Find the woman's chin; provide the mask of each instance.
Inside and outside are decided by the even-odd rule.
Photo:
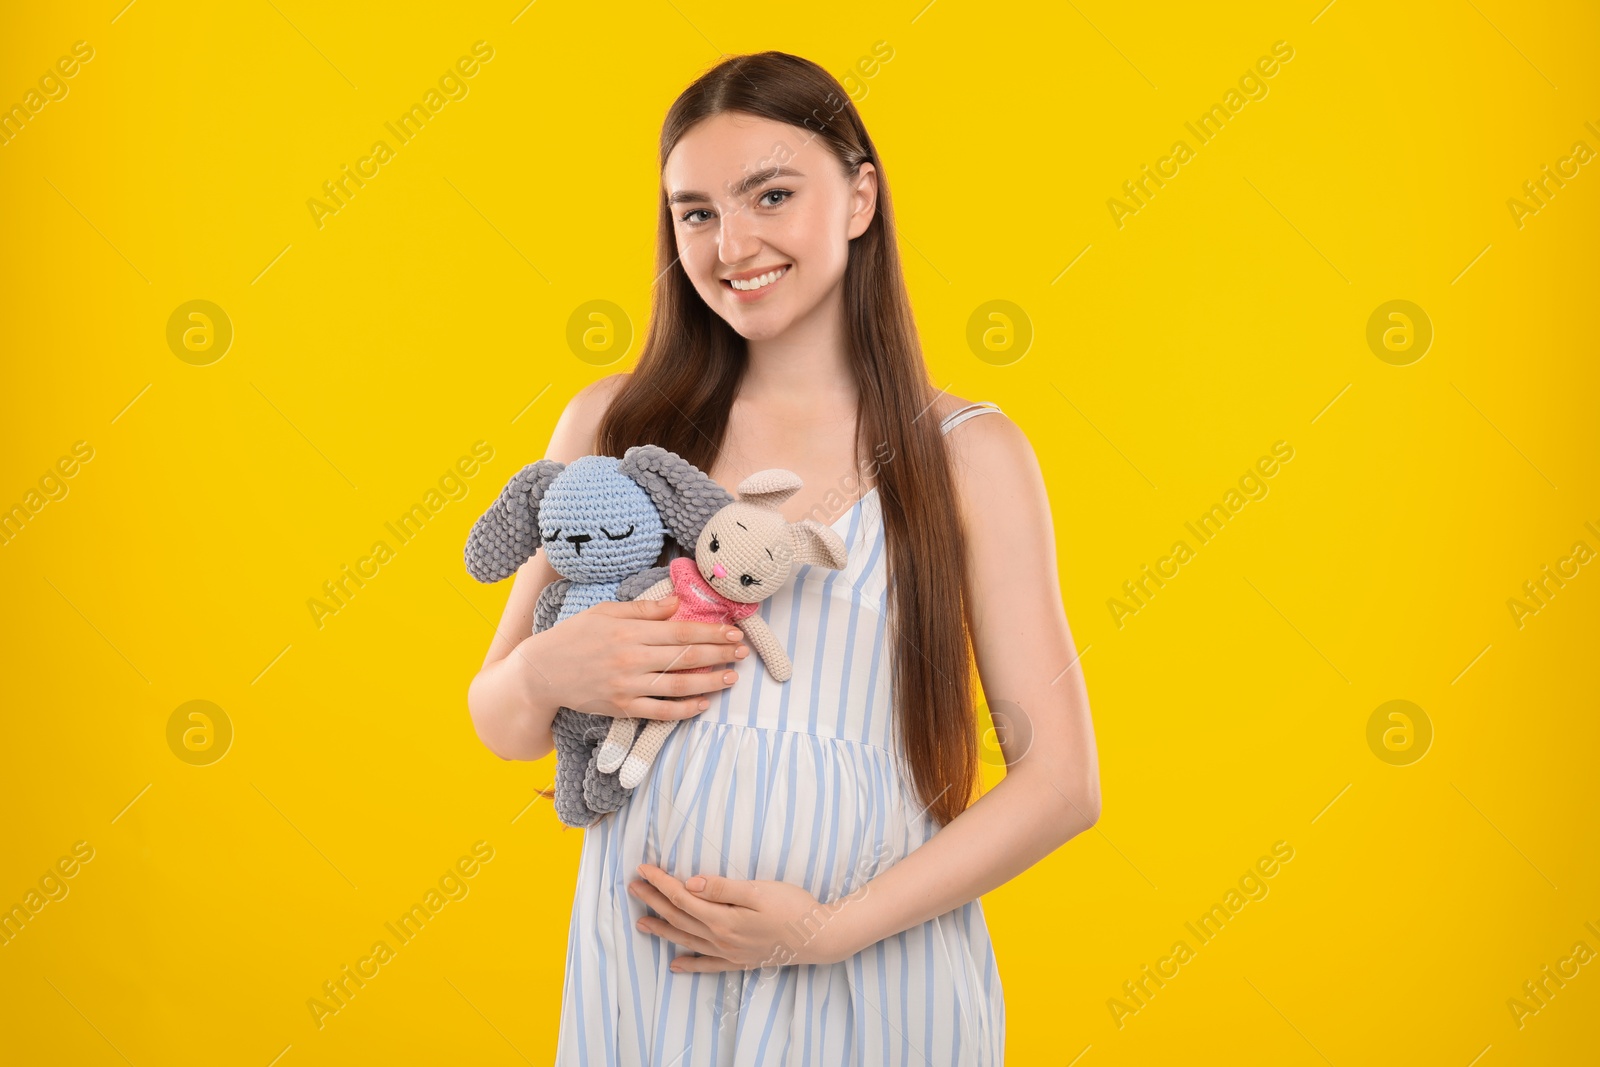
[[[747,341],[766,341],[782,336],[789,328],[792,320],[788,316],[780,317],[760,312],[736,316],[727,320],[734,331]]]

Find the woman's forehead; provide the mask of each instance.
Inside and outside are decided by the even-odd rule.
[[[813,172],[825,147],[803,128],[743,113],[721,113],[694,125],[673,148],[663,170],[663,186],[669,194],[688,192],[724,194],[749,176],[788,170],[790,175]]]

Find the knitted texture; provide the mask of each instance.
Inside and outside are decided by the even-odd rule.
[[[685,556],[669,561],[669,572],[674,588],[680,599],[680,609],[673,615],[674,619],[720,623],[736,622],[759,610],[759,604],[753,601],[745,602],[734,600],[721,594],[701,576],[696,561]],[[723,566],[720,560],[716,566]]]
[[[676,540],[686,548],[696,542],[705,524],[712,515],[735,500],[734,495],[682,458],[656,445],[643,445],[627,449],[617,470],[644,488],[659,513],[661,522],[673,533]]]
[[[586,456],[574,461],[553,481],[537,506],[536,524],[544,551],[553,568],[579,586],[613,585],[625,577],[653,564],[660,554],[669,532],[646,490],[619,471],[620,461],[613,457]],[[570,596],[563,606],[562,619],[589,605],[574,605]]]
[[[475,523],[466,544],[465,561],[469,573],[478,581],[488,583],[497,582],[512,574],[538,547],[534,519],[539,499],[563,466],[550,460],[540,460],[525,467],[510,479],[495,501]]]
[[[568,464],[546,459],[530,464],[515,475],[471,529],[465,550],[466,569],[480,582],[496,582],[512,574],[541,547],[560,578],[540,591],[532,632],[538,633],[600,602],[632,599],[670,573],[667,567],[653,566],[671,539],[681,546],[695,544],[707,520],[734,497],[691,463],[655,445],[629,448],[622,458],[586,455]],[[621,786],[617,773],[600,772],[594,762],[598,744],[605,736],[614,718],[561,707],[550,725],[557,756],[554,807],[567,826],[585,826],[621,805],[632,790]]]
[[[619,771],[602,772],[597,765],[598,744],[605,738],[614,717],[587,713],[564,707],[558,709],[551,726],[557,754],[554,805],[561,820],[568,826],[589,825],[598,815],[617,810],[633,791],[621,785]],[[534,632],[540,632],[555,624],[570,579],[559,579],[546,587],[546,592],[557,591],[549,600],[542,594],[535,615]],[[626,578],[620,583],[615,600],[630,601],[669,572],[666,567],[653,567]]]
[[[676,558],[669,565],[670,581],[651,587],[640,595],[655,599],[677,591],[680,603],[672,618],[737,624],[775,681],[788,681],[793,668],[783,647],[759,613],[759,605],[789,581],[796,567],[807,563],[840,570],[848,564],[846,546],[837,531],[811,520],[789,524],[778,507],[803,485],[796,474],[779,468],[754,473],[739,484],[739,499],[718,511],[704,526],[695,543],[695,559]],[[622,788],[634,788],[644,777],[675,721],[616,718],[599,749],[596,767],[616,772]],[[713,668],[693,666],[668,673],[699,673]]]

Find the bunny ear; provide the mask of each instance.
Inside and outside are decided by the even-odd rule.
[[[808,519],[790,525],[790,529],[794,542],[794,560],[800,563],[816,564],[834,570],[843,570],[848,562],[847,547],[836,529]]]
[[[779,467],[755,472],[738,485],[739,497],[741,501],[775,509],[792,496],[802,487],[803,481],[793,472]]]
[[[468,572],[479,582],[494,583],[511,575],[538,550],[540,544],[537,520],[540,500],[554,479],[566,466],[555,460],[543,459],[526,466],[509,481],[496,500],[476,521],[467,539],[464,556]]]
[[[629,447],[616,469],[637,483],[645,490],[667,530],[680,545],[692,547],[712,515],[735,500],[732,494],[688,461],[656,444]]]

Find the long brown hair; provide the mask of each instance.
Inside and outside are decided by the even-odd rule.
[[[859,395],[856,429],[856,454],[891,457],[876,468],[894,602],[889,620],[894,652],[893,690],[899,741],[921,802],[941,827],[969,806],[978,783],[978,740],[968,636],[971,620],[965,562],[966,545],[950,459],[935,417],[922,418],[938,397],[927,375],[892,230],[895,221],[885,167],[847,93],[829,73],[809,60],[778,51],[728,57],[702,75],[677,98],[663,122],[659,159],[663,171],[673,147],[695,123],[721,112],[741,112],[794,126],[829,148],[849,178],[867,160],[877,169],[876,211],[867,229],[851,242],[843,283],[847,354]],[[611,402],[597,432],[596,454],[620,456],[632,445],[654,442],[709,472],[722,445],[728,416],[746,361],[746,341],[702,300],[677,259],[673,213],[663,189],[658,224],[657,272],[647,333],[638,363]]]

